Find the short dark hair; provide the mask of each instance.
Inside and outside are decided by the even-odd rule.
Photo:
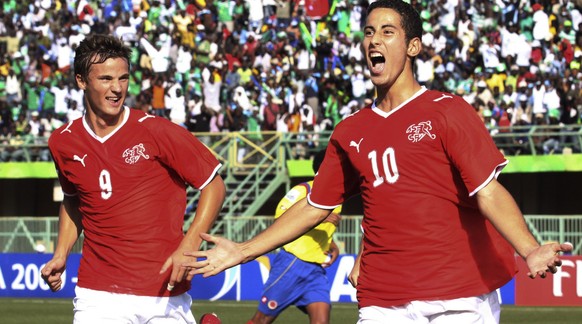
[[[391,9],[397,12],[401,17],[401,25],[405,33],[407,42],[417,37],[421,39],[423,31],[422,26],[422,21],[418,12],[414,8],[413,6],[408,3],[401,0],[378,0],[369,5],[367,9],[367,16],[375,9],[382,8]]]
[[[95,64],[100,64],[111,58],[121,58],[126,60],[129,68],[130,58],[132,50],[121,41],[121,40],[109,35],[95,34],[88,36],[80,43],[75,52],[74,71],[76,75],[80,75],[82,79],[86,81],[92,65]]]

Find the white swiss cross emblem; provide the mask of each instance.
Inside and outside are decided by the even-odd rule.
[[[129,164],[136,164],[142,156],[145,159],[149,159],[149,155],[146,154],[144,144],[140,143],[131,148],[126,149],[122,155],[124,159],[125,157],[125,162]]]
[[[408,135],[408,139],[414,143],[422,140],[426,135],[431,139],[435,139],[436,135],[432,134],[432,128],[431,121],[425,121],[417,124],[410,125],[405,132],[410,135]]]

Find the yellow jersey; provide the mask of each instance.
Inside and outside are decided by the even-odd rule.
[[[294,255],[303,261],[321,264],[325,262],[327,257],[325,253],[329,250],[333,235],[336,229],[335,224],[328,222],[323,222],[302,236],[291,242],[283,246],[284,250]],[[294,204],[307,196],[311,189],[314,181],[309,181],[297,185],[292,188],[279,203],[276,210],[275,219],[279,217]],[[338,205],[332,212],[337,214],[341,213],[342,207]]]

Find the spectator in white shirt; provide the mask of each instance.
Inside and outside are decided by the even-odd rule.
[[[5,93],[6,91],[6,101],[9,107],[15,105],[21,101],[21,84],[13,69],[10,69],[7,77],[6,78]]]
[[[220,100],[221,82],[217,80],[214,72],[211,72],[208,81],[204,81],[203,88],[204,103],[206,107],[216,112],[216,113],[220,112],[221,108]]]
[[[58,117],[66,115],[68,110],[68,106],[67,102],[70,98],[69,88],[63,80],[60,80],[55,86],[51,86],[50,90],[53,94],[55,98],[55,112]]]
[[[363,69],[361,65],[357,64],[354,69],[354,72],[350,78],[352,86],[352,92],[353,98],[361,108],[363,104],[367,94],[364,74],[363,73]]]
[[[542,5],[538,3],[534,3],[532,7],[534,12],[532,17],[534,22],[533,30],[532,31],[534,39],[539,41],[543,44],[551,38],[550,28],[549,21],[549,17],[547,13],[542,9],[544,9]]]
[[[172,122],[186,128],[186,103],[185,98],[182,92],[182,89],[178,83],[175,83],[167,92],[165,106],[170,110],[169,117]]]

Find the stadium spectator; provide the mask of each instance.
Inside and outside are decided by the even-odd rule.
[[[167,108],[165,104],[166,90],[167,85],[163,74],[154,75],[153,84],[151,88],[151,106],[155,116],[162,117],[166,117],[166,110]]]
[[[204,105],[208,108],[212,110],[216,113],[220,113],[222,109],[220,98],[222,83],[218,68],[221,66],[215,63],[210,65],[209,74],[208,79],[204,81],[203,86]]]
[[[1,142],[6,145],[0,152],[0,160],[4,162],[23,162],[46,161],[50,161],[50,153],[46,146],[46,139],[32,133],[32,127],[30,123],[25,126],[21,134],[16,134],[15,132],[3,133],[0,138],[2,138]]]
[[[30,126],[28,133],[34,136],[39,136],[45,133],[44,132],[44,131],[42,123],[41,125],[40,115],[38,111],[34,111],[30,113],[30,118],[28,121],[28,126]]]
[[[192,276],[180,265],[188,259],[183,253],[202,242],[198,235],[209,230],[218,214],[225,196],[225,185],[217,172],[221,165],[207,148],[183,128],[164,119],[123,106],[128,89],[129,64],[131,49],[112,36],[90,35],[81,43],[75,53],[74,72],[79,88],[84,91],[87,111],[82,120],[76,120],[56,130],[48,142],[65,196],[59,214],[60,224],[58,241],[53,256],[41,270],[41,275],[52,291],[57,291],[62,287],[67,258],[78,237],[83,233],[83,255],[76,288],[74,322],[130,322],[138,318],[143,322],[157,321],[162,318],[177,323],[196,323],[191,310],[191,297],[187,294]],[[182,230],[186,193],[185,182],[202,191],[196,217],[185,235]]]
[[[40,119],[41,124],[41,128],[44,132],[39,136],[49,138],[52,133],[52,132],[60,127],[64,124],[60,119],[56,118],[54,113],[52,112],[47,112],[45,116]]]
[[[358,107],[362,107],[367,94],[367,91],[365,82],[365,78],[362,66],[357,63],[354,68],[354,71],[350,79],[351,81],[351,86],[353,99],[356,100]]]
[[[0,61],[0,76],[12,69],[15,76],[6,77],[6,93],[15,98],[16,80],[20,83],[21,101],[12,106],[15,118],[22,111],[39,111],[42,115],[54,92],[38,91],[62,82],[71,99],[77,101],[78,111],[84,112],[82,93],[76,87],[72,73],[68,72],[73,58],[73,51],[88,34],[113,32],[133,47],[130,94],[127,105],[154,113],[147,95],[153,85],[148,73],[163,74],[166,81],[173,78],[182,85],[186,102],[191,98],[190,88],[205,93],[200,73],[218,56],[228,67],[217,72],[222,84],[219,100],[224,107],[231,107],[235,76],[226,72],[234,70],[240,75],[239,84],[248,92],[258,87],[261,101],[267,98],[260,86],[260,73],[275,77],[273,89],[286,89],[285,78],[303,94],[306,77],[314,75],[319,84],[330,78],[336,90],[353,96],[350,80],[358,63],[362,61],[361,44],[364,1],[337,1],[325,18],[312,16],[312,2],[283,1],[275,2],[232,0],[183,2],[157,1],[136,3],[127,0],[100,4],[84,1],[68,5],[57,2],[53,8],[40,2],[28,3],[11,2],[5,6],[5,20],[0,27]],[[461,82],[464,86],[464,97],[471,98],[477,89],[465,86],[480,79],[480,73],[488,73],[505,63],[509,83],[513,65],[519,66],[518,77],[526,76],[528,84],[550,79],[573,78],[573,87],[579,87],[582,38],[580,5],[574,2],[504,2],[492,7],[482,0],[469,3],[441,0],[412,2],[423,18],[423,53],[418,58],[417,79],[428,88],[455,92]],[[309,81],[306,96],[320,123],[330,88],[321,86],[315,88]],[[56,116],[64,122],[68,122],[62,100],[55,99]],[[364,68],[367,96],[372,95],[373,87]],[[232,30],[217,26],[230,24],[230,16],[236,22]],[[285,99],[283,108],[293,112],[293,106]],[[339,111],[351,109],[346,107],[349,100],[340,103]],[[582,111],[582,104],[576,103],[575,110]],[[234,68],[236,62],[240,62],[241,68]],[[334,65],[339,69],[325,69]],[[495,87],[488,84],[489,92]],[[542,22],[546,14],[547,24]]]
[[[364,237],[358,282],[359,322],[423,323],[444,321],[459,323],[475,322],[499,323],[500,303],[496,289],[508,282],[516,273],[515,252],[525,260],[530,278],[556,272],[561,263],[558,253],[572,251],[572,244],[547,243],[541,246],[530,232],[514,200],[496,178],[507,162],[497,149],[472,107],[457,96],[424,88],[414,78],[412,61],[422,50],[422,30],[420,17],[410,4],[402,1],[378,0],[368,6],[364,42],[365,55],[377,93],[374,103],[340,123],[332,134],[326,154],[309,195],[289,209],[269,228],[247,242],[235,243],[221,237],[201,234],[205,240],[216,245],[212,250],[189,252],[185,255],[204,258],[184,265],[195,268],[190,274],[214,275],[228,268],[253,259],[298,237],[326,219],[333,209],[353,195],[361,194],[364,207],[363,231]],[[386,269],[391,269],[391,274],[386,276]]]
[[[544,103],[544,98],[546,90],[546,87],[542,81],[538,80],[532,88],[532,111],[537,120],[543,120],[546,125],[548,121],[547,116],[548,111]]]
[[[84,113],[84,111],[82,111],[78,108],[77,101],[69,101],[69,107],[67,111],[66,118],[69,122],[82,117]]]
[[[70,99],[70,93],[67,82],[66,83],[64,79],[60,79],[55,82],[57,83],[50,87],[50,91],[54,97],[54,117],[63,119],[67,112],[68,108],[67,104]]]
[[[175,83],[174,85],[170,87],[166,96],[165,100],[166,106],[170,108],[169,119],[174,123],[181,126],[186,128],[187,105],[183,94],[182,89],[179,83]]]
[[[10,106],[16,106],[20,104],[21,98],[21,83],[19,79],[12,67],[6,77],[5,94],[6,92],[6,103]]]

